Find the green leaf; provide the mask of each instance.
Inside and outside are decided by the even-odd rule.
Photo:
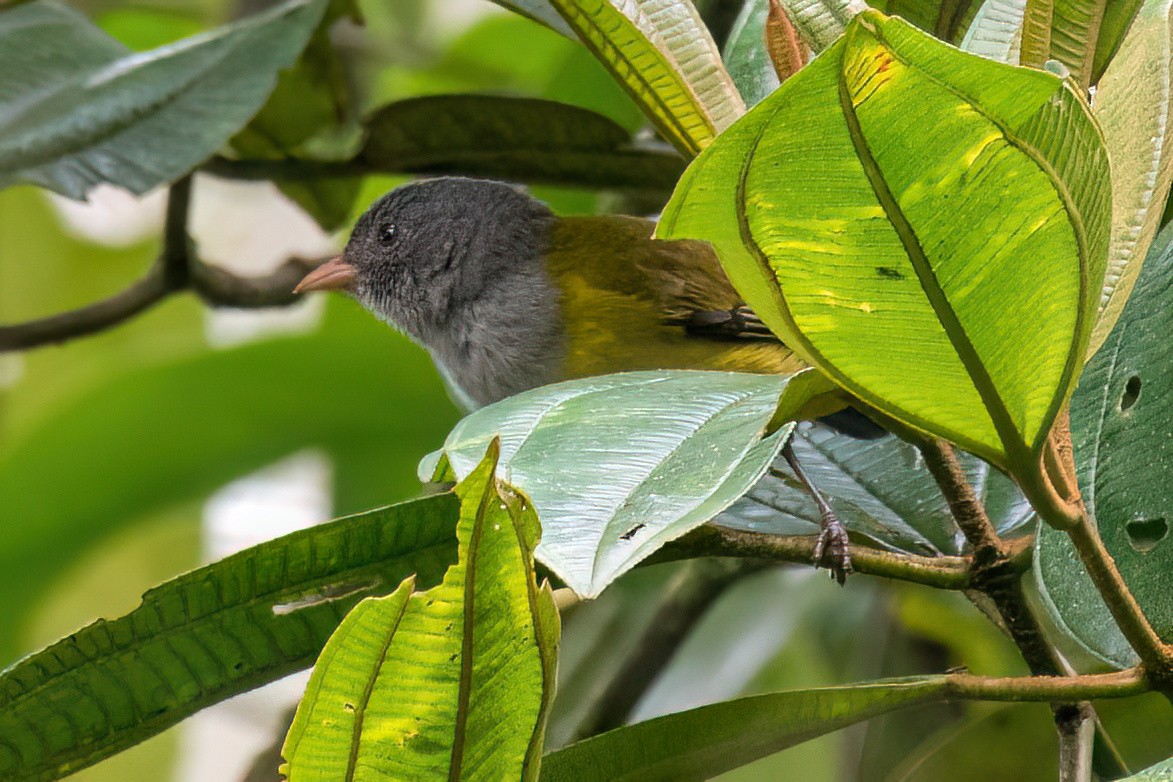
[[[664,137],[685,155],[694,156],[743,113],[746,109],[712,39],[690,0],[549,0],[579,37],[637,102]]]
[[[1173,782],[1173,757],[1147,768],[1139,772],[1120,781],[1121,782]]]
[[[953,43],[957,42],[966,28],[965,24],[973,14],[978,0],[870,0],[869,5],[889,15],[897,15],[941,40]]]
[[[179,502],[202,498],[228,481],[306,447],[319,447],[348,467],[336,475],[341,511],[365,508],[410,496],[419,490],[413,468],[419,454],[438,443],[457,418],[425,353],[372,319],[357,305],[340,299],[331,303],[320,332],[167,360],[114,377],[42,414],[44,420],[17,439],[0,443],[0,607],[0,657],[6,663],[23,650],[16,645],[22,619],[61,572],[99,538],[139,518]],[[78,348],[78,360],[96,360]],[[392,410],[412,411],[410,415],[393,415]]]
[[[762,437],[789,379],[777,376],[691,371],[629,372],[570,381],[525,392],[474,412],[455,426],[442,451],[458,478],[470,473],[493,438],[501,437],[501,477],[527,494],[535,505],[544,530],[537,557],[584,598],[597,596],[609,583],[666,543],[711,519],[749,489],[776,457],[792,427],[787,425],[768,437]],[[421,478],[431,478],[436,458],[421,464]]]
[[[1170,536],[1171,484],[1157,478],[1173,471],[1173,450],[1168,447],[1170,405],[1173,400],[1173,348],[1168,337],[1173,330],[1173,228],[1164,229],[1152,246],[1131,299],[1108,341],[1088,365],[1071,403],[1072,430],[1082,495],[1117,566],[1156,631],[1167,641],[1173,641],[1173,540]],[[1100,658],[1122,668],[1133,663],[1136,657],[1124,640],[1065,535],[1045,528],[1037,539],[1036,580],[1055,621],[1081,645]]]
[[[861,0],[781,0],[794,25],[814,53],[820,53],[841,37],[851,19],[861,12],[867,9],[867,4]]]
[[[984,0],[961,43],[961,48],[966,51],[996,61],[1014,65],[1018,65],[1025,8],[1027,0]]]
[[[1084,85],[1096,83],[1120,45],[1143,0],[1055,0],[1050,35],[1050,58],[1061,62],[1070,69],[1072,78]]]
[[[1097,128],[1081,98],[1054,75],[1002,65],[960,52],[895,19],[870,11],[854,19],[846,37],[793,77],[690,166],[662,217],[657,236],[709,240],[745,300],[793,350],[864,402],[917,429],[949,440],[1009,471],[1033,475],[1053,418],[1074,385],[1086,347],[1106,258],[1109,217],[1108,160]]]
[[[374,170],[390,173],[450,173],[567,185],[669,191],[685,166],[680,157],[670,151],[636,146],[628,132],[611,120],[592,111],[552,101],[513,97],[470,95],[447,95],[412,99],[391,104],[376,111],[367,121],[368,139],[358,161]]]
[[[364,600],[348,615],[322,652],[286,740],[282,772],[289,780],[484,779],[536,779],[548,709],[553,697],[559,620],[549,586],[537,587],[533,570],[533,550],[540,533],[532,506],[494,478],[498,448],[494,442],[479,465],[455,488],[461,502],[458,536],[459,562],[451,567],[438,587],[412,596],[414,580],[409,578],[389,597]]]
[[[769,3],[761,0],[746,0],[724,46],[723,57],[731,76],[747,106],[754,106],[780,85],[778,76],[765,44],[766,25],[769,14]]]
[[[1173,3],[1168,0],[1148,0],[1139,13],[1118,55],[1104,73],[1095,97],[1095,114],[1102,127],[1112,162],[1113,222],[1107,272],[1088,355],[1093,355],[1108,337],[1128,300],[1147,252],[1158,229],[1173,177],[1173,144],[1170,139],[1170,125],[1173,120],[1173,96],[1170,89],[1173,78]]]
[[[6,75],[0,83],[0,105],[5,111],[16,110],[31,94],[50,90],[79,71],[98,68],[129,53],[127,48],[92,24],[80,13],[66,6],[47,2],[26,4],[6,11],[0,17],[0,71]],[[52,56],[32,56],[38,52],[24,48],[31,42],[52,42]]]
[[[301,55],[293,65],[279,75],[275,87],[258,114],[230,141],[233,148],[240,157],[276,159],[290,156],[311,159],[343,159],[352,155],[361,138],[358,101],[339,50],[331,39],[331,29],[343,18],[362,21],[355,0],[330,0]],[[278,187],[305,210],[327,231],[337,230],[347,222],[361,183],[358,177],[277,181]]]
[[[961,722],[944,726],[909,753],[886,779],[896,782],[938,782],[944,778],[954,782],[988,782],[992,780],[1038,780],[1058,778],[1056,734],[1053,715],[1045,704],[998,704],[993,706],[976,709]]]
[[[415,572],[423,583],[436,583],[455,558],[454,522],[459,511],[453,495],[436,495],[328,523],[267,542],[177,578],[147,592],[140,607],[120,619],[98,621],[7,669],[0,677],[0,776],[9,781],[53,778],[72,773],[164,730],[197,710],[310,665],[346,612],[363,597],[387,593],[403,578]]]
[[[809,739],[902,707],[927,703],[941,698],[945,677],[922,677],[752,696],[675,713],[604,733],[549,754],[543,760],[541,782],[611,782],[658,779],[679,781],[703,780]]]
[[[936,483],[924,465],[915,447],[894,436],[868,441],[857,440],[820,424],[799,424],[790,443],[808,477],[826,497],[850,533],[873,541],[880,547],[925,556],[967,554],[967,546]],[[820,515],[809,493],[803,489],[784,459],[779,459],[771,470],[746,495],[715,520],[723,526],[777,535],[811,535],[819,533]],[[959,456],[970,483],[983,502],[1000,536],[1009,538],[1033,532],[1035,519],[1031,508],[1010,479],[977,458],[964,453]]]
[[[0,67],[6,73],[34,70],[38,62],[62,58],[75,67],[51,69],[52,81],[36,80],[0,94],[0,188],[19,181],[36,184],[73,198],[82,198],[93,185],[107,181],[140,194],[180,177],[217,150],[258,111],[274,85],[279,69],[290,64],[305,44],[325,6],[325,0],[291,0],[285,4],[243,20],[146,53],[115,57],[112,47],[95,43],[98,34],[76,31],[62,35],[61,26],[87,26],[85,20],[58,12],[53,24],[46,23],[43,7],[35,2],[0,14],[0,39],[6,41]],[[81,56],[68,53],[79,38],[87,42]],[[97,55],[109,48],[110,58],[101,63]]]

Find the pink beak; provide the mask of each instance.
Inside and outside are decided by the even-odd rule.
[[[298,283],[293,292],[297,294],[321,290],[336,290],[347,291],[352,290],[356,274],[356,268],[344,260],[343,256],[339,255],[327,261],[309,273]]]

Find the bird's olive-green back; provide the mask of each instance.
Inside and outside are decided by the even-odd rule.
[[[548,255],[548,269],[560,292],[567,339],[565,377],[570,378],[645,369],[700,369],[765,373],[792,373],[806,366],[779,341],[757,338],[713,338],[687,333],[682,323],[691,313],[731,311],[742,303],[708,244],[691,241],[661,241],[651,239],[654,222],[640,218],[608,216],[561,218],[555,226]]]

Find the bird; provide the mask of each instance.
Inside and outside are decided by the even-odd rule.
[[[743,303],[709,244],[697,240],[653,240],[654,220],[626,215],[559,216],[520,186],[493,180],[448,176],[414,181],[384,194],[359,218],[342,253],[309,273],[295,288],[296,294],[329,289],[349,294],[379,319],[413,339],[428,351],[456,401],[468,411],[530,389],[564,380],[625,371],[657,369],[700,369],[789,375],[807,367]],[[784,455],[818,506],[823,523],[813,559],[842,584],[851,568],[847,533],[826,500],[804,474],[788,443]],[[887,432],[850,407],[821,419],[838,430],[865,440]]]

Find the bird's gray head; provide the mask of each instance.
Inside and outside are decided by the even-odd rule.
[[[417,182],[396,189],[377,201],[358,222],[343,254],[312,271],[296,288],[297,292],[331,289],[348,291],[380,318],[405,332],[427,348],[465,406],[485,404],[556,378],[563,351],[558,292],[546,272],[546,254],[555,220],[547,206],[513,186],[499,182],[450,177]]]
[[[392,191],[373,204],[357,223],[342,255],[309,274],[297,290],[345,289],[379,317],[426,343],[487,292],[527,273],[544,253],[554,217],[546,205],[511,185],[499,182],[446,176],[412,183]]]

